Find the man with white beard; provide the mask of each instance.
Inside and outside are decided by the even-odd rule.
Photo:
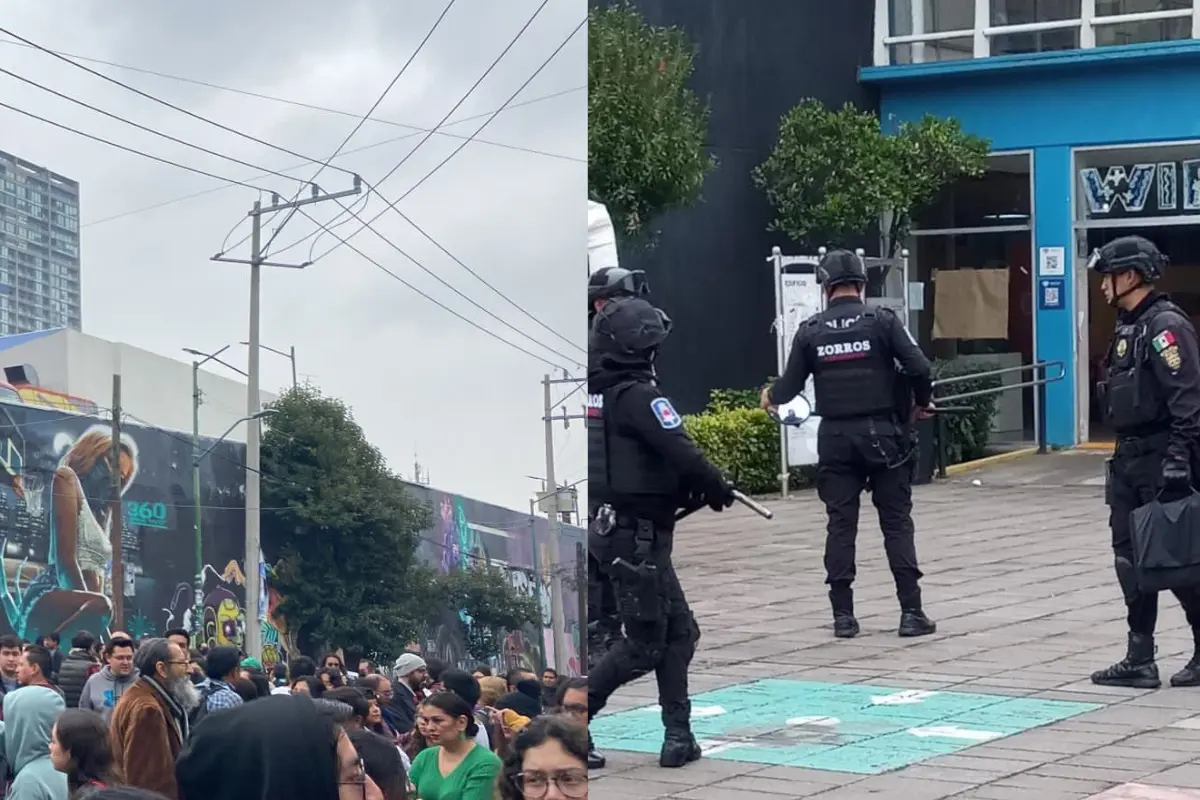
[[[124,776],[126,785],[162,794],[173,800],[179,800],[174,767],[176,759],[189,736],[188,715],[200,702],[200,693],[190,680],[188,653],[167,639],[156,638],[145,641],[135,653],[134,664],[140,674],[137,682],[122,695],[111,716],[110,737],[115,764]]]

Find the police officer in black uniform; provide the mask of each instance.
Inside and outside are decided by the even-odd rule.
[[[1110,242],[1096,252],[1088,266],[1100,276],[1106,301],[1119,309],[1117,329],[1105,360],[1108,376],[1100,391],[1107,419],[1117,436],[1114,454],[1107,466],[1106,493],[1117,577],[1127,606],[1128,644],[1125,659],[1090,676],[1093,684],[1157,689],[1161,684],[1155,658],[1154,634],[1158,608],[1158,593],[1140,593],[1136,582],[1130,512],[1160,495],[1185,496],[1196,483],[1200,436],[1200,350],[1195,329],[1186,314],[1153,286],[1169,261],[1152,242],[1139,236],[1126,236]],[[1200,686],[1200,589],[1172,590],[1183,607],[1197,646],[1192,659],[1169,680],[1173,686]]]
[[[597,314],[590,341],[591,355],[588,378],[588,406],[589,492],[592,522],[589,528],[589,549],[615,590],[626,637],[616,642],[589,675],[589,717],[597,715],[617,688],[652,671],[656,674],[665,738],[659,759],[662,767],[679,767],[700,757],[701,751],[691,732],[688,670],[700,633],[671,561],[675,515],[680,507],[706,505],[718,511],[733,503],[732,486],[706,458],[682,427],[682,418],[656,385],[654,366],[655,353],[670,331],[670,321],[665,314],[638,296],[610,300]]]
[[[852,584],[855,577],[855,546],[862,490],[869,487],[878,513],[889,565],[895,581],[901,612],[898,635],[908,637],[932,634],[937,626],[923,613],[911,513],[912,449],[907,428],[914,398],[918,412],[932,413],[931,365],[898,317],[888,308],[867,309],[861,297],[867,278],[863,260],[850,251],[838,250],[823,255],[816,272],[827,299],[827,309],[811,317],[797,330],[783,375],[761,395],[764,409],[784,404],[802,392],[810,375],[815,379],[815,412],[821,419],[818,435],[818,494],[827,507],[828,519],[825,564],[836,637],[849,638],[859,634],[859,625],[854,614]],[[899,410],[897,382],[907,377],[905,409]]]
[[[600,661],[605,653],[621,635],[621,624],[611,583],[604,578],[598,564],[589,552],[588,565],[588,660],[589,670]],[[622,297],[646,296],[650,291],[643,271],[605,266],[588,277],[588,307],[589,329],[597,314],[609,301]],[[604,758],[593,750],[589,756],[589,768],[603,768]],[[595,352],[589,352],[589,360],[598,356]]]

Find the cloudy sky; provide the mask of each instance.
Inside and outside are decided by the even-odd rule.
[[[582,283],[585,276],[586,45],[584,0],[547,0],[524,35],[450,117],[450,122],[498,110],[568,36],[570,41],[528,87],[471,142],[397,206],[429,236],[525,311],[517,310],[390,210],[372,226],[452,288],[425,272],[367,229],[350,243],[441,303],[537,357],[499,341],[424,299],[343,245],[305,271],[264,270],[261,341],[282,351],[295,345],[300,375],[347,402],[395,471],[410,479],[415,453],[438,488],[524,510],[545,471],[541,376],[567,367],[580,376],[585,336]],[[78,4],[65,16],[59,3],[7,2],[1,26],[50,49],[213,84],[216,88],[90,62],[86,65],[195,113],[309,158],[328,159],[409,58],[451,0],[377,0],[169,3],[153,0]],[[138,157],[0,108],[0,147],[81,182],[84,331],[180,359],[183,346],[211,350],[234,342],[233,363],[244,368],[248,310],[247,268],[208,260],[250,232],[244,217],[258,192]],[[544,3],[539,0],[456,0],[430,40],[333,165],[358,173],[371,185],[405,161],[379,189],[389,202],[408,191],[477,130],[487,116],[451,125],[427,138],[419,129],[437,126]],[[0,67],[158,131],[260,167],[256,170],[167,141],[0,75],[4,103],[135,149],[291,197],[301,184],[262,172],[272,169],[308,181],[319,166],[188,117],[27,47],[0,43]],[[559,482],[583,479],[586,450],[581,422],[555,433]],[[285,246],[319,229],[298,215],[279,236],[271,252],[284,261],[308,259],[313,238],[282,254]],[[310,211],[344,238],[363,227],[330,202]],[[263,389],[279,389],[291,381],[288,360],[263,352]],[[330,167],[316,181],[328,192],[350,187],[349,176]],[[355,208],[368,221],[388,205],[372,196]],[[455,289],[530,337],[523,337],[455,293]],[[315,241],[315,256],[339,243],[325,234]],[[578,392],[565,405],[578,413]],[[230,256],[247,257],[246,244]]]

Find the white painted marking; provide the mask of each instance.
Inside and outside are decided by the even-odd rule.
[[[785,724],[789,726],[806,726],[833,727],[839,725],[841,720],[835,717],[819,716],[806,716],[804,717],[797,717],[788,719]]]
[[[973,741],[984,741],[1001,737],[999,733],[977,730],[963,729],[952,726],[937,726],[939,727],[917,728],[908,729],[908,733],[921,738],[933,737],[959,739]]]
[[[933,691],[905,690],[892,695],[880,696],[872,696],[872,703],[875,705],[900,705],[920,703],[938,693]]]
[[[701,740],[698,742],[704,755],[708,756],[736,748],[741,747],[756,747],[754,743],[748,741],[716,739],[710,740]]]
[[[692,708],[691,715],[692,718],[700,718],[724,715],[727,711],[721,706],[701,706]],[[652,705],[636,709],[641,712],[652,712],[656,713],[661,711],[661,705]]]

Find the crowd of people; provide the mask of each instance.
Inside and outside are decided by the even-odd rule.
[[[0,774],[14,800],[336,800],[553,800],[588,797],[587,679],[561,678],[549,668],[539,677],[519,668],[499,677],[485,664],[470,672],[407,651],[385,670],[363,660],[350,672],[337,652],[317,661],[302,655],[266,671],[259,661],[228,645],[193,650],[187,630],[138,641],[119,631],[102,643],[88,632],[75,635],[64,655],[54,634],[31,644],[11,636],[0,636]]]

